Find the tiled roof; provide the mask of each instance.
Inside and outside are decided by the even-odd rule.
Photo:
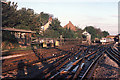
[[[69,23],[63,27],[68,29],[69,29],[69,28],[74,31],[76,31],[76,27],[73,25],[71,21],[69,21]]]

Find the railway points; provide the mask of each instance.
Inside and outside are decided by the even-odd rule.
[[[40,60],[39,59],[35,54],[31,53],[27,53],[27,55],[23,55],[14,57],[6,58],[2,59],[3,63],[3,72],[2,70],[3,75],[2,78],[4,79],[9,76],[6,75],[10,75],[12,77],[9,77],[14,79],[17,78],[36,78],[44,80],[45,79],[52,80],[63,79],[68,80],[70,79],[75,80],[77,79],[82,80],[87,79],[91,79],[95,70],[97,65],[99,64],[99,60],[106,54],[110,56],[118,63],[119,63],[120,55],[119,51],[115,49],[115,47],[111,46],[114,44],[109,44],[107,45],[77,45],[67,48],[69,47],[60,48],[44,49],[44,50],[40,52],[48,53],[49,53],[49,56],[41,55]],[[23,70],[22,69],[24,70],[24,77],[18,77],[17,75],[19,70]],[[35,65],[37,67],[36,71],[32,73],[32,71],[28,72],[28,70],[34,70]],[[40,53],[39,49],[36,49],[36,52],[39,53]]]

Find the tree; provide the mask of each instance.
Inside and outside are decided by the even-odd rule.
[[[77,29],[76,34],[77,36],[75,37],[82,38],[82,31],[83,33],[82,29],[78,28]]]
[[[33,22],[34,12],[34,10],[30,9],[23,8],[17,11],[17,15],[18,13],[17,20],[18,18],[16,28],[25,29],[29,29],[30,31],[31,27],[34,27],[30,24]]]
[[[40,14],[40,22],[42,26],[46,24],[47,23],[50,16],[49,14],[42,12]]]
[[[96,38],[101,39],[103,35],[102,36],[102,32],[100,28],[95,28],[96,32]]]
[[[47,29],[44,33],[44,37],[47,38],[58,38],[60,35],[57,31],[49,29]]]
[[[109,35],[110,34],[106,31],[103,31],[102,33],[104,38],[105,37]]]
[[[3,3],[2,6],[2,27],[9,27],[7,26],[12,27],[13,27],[17,25],[17,16],[16,18],[17,14],[16,11],[17,7],[17,3],[12,2],[14,3],[8,2],[8,4]]]
[[[86,30],[89,34],[90,32],[92,40],[96,37],[97,37],[95,28],[92,26],[88,26],[84,28],[86,29],[83,30]]]
[[[17,43],[17,37],[16,39],[14,34],[10,34],[10,32],[6,31],[2,31],[2,41],[4,42],[5,41],[13,43]]]
[[[85,27],[84,31],[85,30],[92,35],[91,36],[92,40],[96,39],[94,38],[99,38],[99,39],[103,37],[105,37],[110,34],[106,31],[104,31],[102,32],[100,28],[95,28],[92,26],[89,26]]]
[[[52,21],[51,25],[50,25],[53,30],[57,30],[61,27],[60,22],[57,18],[54,18]]]
[[[65,29],[62,35],[63,35],[64,38],[75,38],[75,34],[74,31],[73,31],[69,29]]]

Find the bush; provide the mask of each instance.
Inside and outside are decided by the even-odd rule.
[[[12,43],[18,43],[16,38],[15,38],[14,34],[12,34],[8,31],[2,31],[2,41],[8,41]]]

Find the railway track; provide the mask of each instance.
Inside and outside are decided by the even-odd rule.
[[[104,51],[102,47],[98,47],[98,48],[95,47],[94,49],[88,48],[87,48],[80,53],[77,54],[82,56],[77,57],[77,60],[74,58],[69,61],[69,60],[64,61],[62,65],[61,63],[58,68],[56,67],[57,68],[53,70],[49,73],[44,76],[45,77],[41,79],[46,79],[53,80],[56,79],[54,80],[61,79],[74,79],[72,80],[77,79],[79,79],[77,78],[81,75],[79,74],[83,74],[82,77],[84,74],[84,73],[89,66],[90,64],[87,63],[91,62],[93,65],[92,61],[95,63],[97,60],[102,54],[99,53],[103,51]],[[71,59],[73,57],[72,55]],[[93,60],[96,59],[96,61]]]
[[[55,80],[62,79],[69,80],[67,79],[73,80],[77,80],[75,79],[81,80],[88,79],[92,78],[92,75],[100,59],[103,57],[104,53],[107,53],[109,55],[115,60],[119,63],[120,56],[119,51],[118,52],[115,48],[111,47],[113,45],[108,45],[104,46],[100,45],[97,45],[93,46],[78,46],[71,48],[71,50],[57,55],[55,54],[52,56],[45,59],[43,59],[41,60],[46,62],[49,63],[46,67],[41,67],[42,70],[36,75],[32,76],[31,74],[31,77],[34,78],[34,77],[42,80],[48,79],[49,80]],[[26,66],[31,65],[37,65],[35,64],[42,61],[38,61],[39,62],[26,63]],[[7,69],[6,72],[8,71]]]
[[[79,51],[82,51],[80,50],[84,48],[82,48],[76,52],[70,53],[66,53],[69,55],[67,55],[63,58],[62,58],[55,63],[50,67],[43,71],[41,76],[38,76],[43,79],[47,79],[50,75],[51,74],[52,74],[58,70],[65,64],[71,60],[72,59],[77,57],[74,57],[74,55],[78,54]],[[72,56],[72,57],[71,58],[71,56]]]
[[[32,61],[29,59],[25,59],[22,57],[27,57],[28,56],[29,58],[29,55],[32,59],[32,56],[30,56],[35,53],[30,54],[32,53],[25,55],[23,55],[19,57],[14,57],[5,59],[3,58],[2,61],[5,62],[3,60],[6,60],[10,62],[4,63],[3,62],[3,67],[5,67],[3,68],[2,72],[5,72],[16,69],[17,67],[16,68],[15,65],[16,65],[17,65],[17,64],[20,60],[24,60],[22,61],[27,65],[31,65],[38,62],[42,61],[46,61],[49,60],[49,61],[55,58],[56,58],[60,57],[58,58],[65,56],[67,52],[70,52],[68,51],[64,52],[66,51],[61,52],[61,50],[59,54],[55,54],[49,57],[43,58],[41,58],[40,60],[36,59],[38,58],[33,56],[35,58],[37,58],[33,60]],[[8,66],[12,66],[12,63],[13,64],[15,64],[12,68],[9,68],[5,69],[3,69],[7,67]],[[53,53],[54,53],[54,52],[53,51]],[[12,56],[12,55],[11,54],[11,56]],[[20,58],[22,59],[19,59]]]
[[[93,72],[94,72],[97,65],[99,61],[99,58],[100,60],[103,56],[103,54],[98,55],[100,56],[96,56],[98,57],[94,60],[93,61],[89,66],[85,72],[81,77],[80,75],[80,80],[88,79],[92,79]]]
[[[99,62],[99,61],[104,55],[106,53],[111,56],[115,61],[116,59],[116,63],[120,64],[119,63],[120,59],[119,51],[115,50],[112,46],[113,45],[109,45],[105,47],[107,48],[105,49],[104,49],[102,53],[104,54],[99,55],[89,67],[87,71],[86,69],[86,74],[85,72],[84,76],[82,76],[81,80],[84,79],[82,80],[87,79],[95,79],[92,77],[93,73],[94,72],[96,67]],[[91,65],[94,64],[93,66]],[[97,61],[97,59],[98,59],[98,60]]]
[[[72,50],[64,51],[58,54],[54,54],[55,52],[53,54],[51,57],[43,58],[41,60],[35,60],[35,61],[29,62],[29,60],[26,60],[26,59],[21,59],[23,63],[24,62],[25,63],[25,66],[31,66],[31,65],[35,65],[37,63],[41,62],[42,60],[43,62],[47,62],[50,66],[51,64],[53,65],[56,66],[57,64],[59,64],[60,59],[62,61],[62,59],[65,60],[63,58],[70,54],[69,53],[72,54],[76,51],[75,49],[77,49],[78,51],[79,47],[77,46],[77,47],[71,49]],[[5,63],[3,64],[3,69],[2,69],[2,72],[3,74],[9,72],[9,71],[13,71],[18,69],[18,64],[17,63],[21,60],[17,60],[17,58],[19,58],[19,57],[16,57],[16,58],[10,58],[9,60],[11,60],[11,61],[9,61],[9,63]],[[46,71],[48,68],[43,71],[43,72]],[[24,57],[24,56],[20,56],[20,57]],[[16,59],[16,60],[15,59]],[[22,66],[21,66],[22,67]]]
[[[119,51],[118,51],[112,47],[111,47],[107,49],[106,52],[109,56],[119,64],[120,64],[120,55]]]

